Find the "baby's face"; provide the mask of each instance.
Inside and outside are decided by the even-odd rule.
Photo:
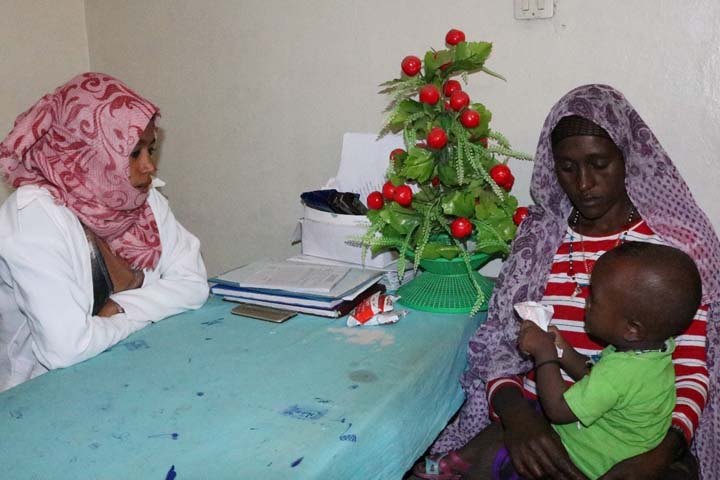
[[[628,303],[632,286],[628,276],[624,275],[620,268],[604,268],[608,264],[604,264],[593,270],[589,292],[585,307],[585,329],[592,336],[608,344],[618,345],[624,343],[624,338],[626,323],[625,319],[630,307]]]

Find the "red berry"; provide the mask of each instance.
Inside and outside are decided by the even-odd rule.
[[[456,91],[451,95],[450,100],[450,105],[453,110],[459,111],[468,106],[470,102],[470,98],[468,94],[463,91]]]
[[[368,208],[376,210],[382,208],[384,204],[383,197],[381,193],[377,191],[374,191],[369,194],[367,198],[367,202]]]
[[[443,93],[445,97],[449,97],[456,91],[461,91],[462,87],[459,81],[453,80],[447,80],[443,86]]]
[[[514,184],[515,178],[512,174],[509,178],[504,184],[500,185],[500,186],[507,191],[510,191],[512,188]]]
[[[511,179],[512,175],[510,169],[504,164],[496,164],[489,172],[492,179],[495,183],[504,188],[504,185]]]
[[[447,137],[445,132],[442,128],[434,127],[430,131],[427,137],[427,143],[431,148],[436,149],[440,149],[444,147],[447,142]]]
[[[527,207],[522,206],[517,208],[512,217],[513,221],[516,225],[520,225],[520,224],[527,216],[529,211]]]
[[[451,232],[454,237],[459,238],[464,238],[471,234],[472,230],[472,224],[467,218],[463,217],[458,217],[452,222],[451,227]]]
[[[436,176],[432,178],[431,182],[432,186],[436,187],[439,186],[440,182],[440,180],[438,176]]]
[[[480,138],[479,142],[484,148],[488,148],[488,141],[487,137],[482,137],[484,138]]]
[[[446,100],[444,103],[444,107],[446,111],[447,111],[451,110],[451,108],[449,100]]]
[[[398,156],[406,154],[405,150],[401,148],[397,148],[393,150],[392,150],[389,156],[389,158],[391,162],[395,162],[395,161]]]
[[[421,68],[421,61],[418,57],[410,55],[412,56],[406,56],[401,63],[401,67],[404,73],[409,76],[414,76],[418,74]]]
[[[476,111],[470,109],[466,109],[461,113],[460,118],[460,122],[467,128],[474,128],[478,126],[480,122],[480,114]]]
[[[408,206],[412,203],[412,199],[413,195],[411,188],[407,185],[402,185],[395,188],[394,197],[395,201],[402,206]]]
[[[447,44],[452,46],[456,45],[461,42],[465,41],[465,34],[461,31],[456,29],[451,29],[446,35],[445,40]]]
[[[425,86],[420,89],[419,98],[420,102],[428,104],[433,105],[437,103],[440,97],[439,91],[435,85],[430,84]]]
[[[382,194],[384,198],[388,200],[392,200],[394,199],[395,187],[391,181],[387,181],[383,186],[382,190]]]

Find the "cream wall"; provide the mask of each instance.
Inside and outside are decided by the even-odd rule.
[[[71,78],[77,73],[87,70],[89,65],[88,50],[83,0],[0,0],[0,138],[10,131],[17,115],[25,110],[41,96]],[[4,200],[11,190],[0,181],[0,201]]]
[[[299,193],[321,186],[335,172],[344,131],[375,132],[381,127],[386,99],[377,94],[379,83],[399,75],[399,62],[406,54],[421,54],[430,47],[442,48],[445,31],[452,27],[463,29],[470,39],[494,41],[494,53],[487,66],[507,76],[507,83],[482,75],[471,76],[468,91],[494,111],[493,127],[506,134],[517,148],[533,152],[542,122],[551,105],[566,91],[585,82],[611,83],[625,93],[656,132],[718,230],[720,226],[720,207],[714,198],[720,175],[717,153],[720,149],[720,7],[715,0],[601,1],[558,0],[555,18],[530,22],[513,20],[511,1],[457,0],[449,4],[426,0],[307,0],[300,2],[273,0],[123,0],[84,0],[91,69],[113,73],[162,107],[164,134],[160,167],[176,216],[201,238],[210,274],[263,255],[283,256],[296,250],[287,241],[300,212]],[[30,99],[43,89],[25,84],[30,66],[2,79]],[[530,164],[512,165],[518,178],[514,192],[526,203]]]

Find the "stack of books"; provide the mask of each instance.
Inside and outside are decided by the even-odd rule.
[[[386,290],[379,282],[385,272],[351,267],[328,265],[319,265],[287,261],[272,261],[262,260],[230,271],[211,279],[211,293],[230,301],[265,306],[308,314],[334,318],[346,315],[359,303],[373,293]]]

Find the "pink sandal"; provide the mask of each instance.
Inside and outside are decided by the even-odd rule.
[[[461,458],[456,451],[451,451],[444,455],[438,455],[426,456],[424,463],[417,463],[413,468],[413,475],[423,479],[432,480],[461,480],[471,469],[472,465]]]

